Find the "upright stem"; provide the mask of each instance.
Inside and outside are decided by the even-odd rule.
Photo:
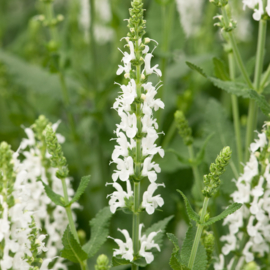
[[[77,241],[79,244],[79,238],[76,229],[72,214],[71,209],[71,207],[70,206],[65,208],[69,223],[70,230]],[[67,188],[66,184],[65,179],[61,179],[62,183],[63,192],[64,194],[64,198],[65,204],[68,204],[69,200],[68,195]],[[80,263],[81,270],[86,270],[86,261]]]
[[[197,229],[195,237],[192,248],[191,253],[188,264],[188,268],[192,270],[195,260],[199,244],[201,237],[202,232],[203,230],[203,226],[199,224],[197,228]],[[207,197],[204,198],[203,206],[200,218],[200,222],[203,223],[205,219],[206,211],[207,213],[207,208],[209,200],[209,198]]]
[[[243,162],[242,143],[241,137],[240,122],[239,116],[238,101],[236,95],[231,95],[232,105],[234,127],[236,138],[237,149],[238,161],[238,169],[240,173],[242,168],[241,163]],[[233,82],[235,78],[235,64],[233,54],[232,52],[228,54],[229,65],[230,77]]]
[[[270,63],[262,79],[261,85],[260,87],[260,91],[258,92],[262,92],[265,86],[265,85],[267,82],[270,76]]]
[[[192,168],[194,176],[195,181],[194,186],[195,199],[198,201],[202,201],[203,197],[201,192],[203,188],[202,183],[200,176],[200,173],[197,165],[193,165]],[[188,146],[190,160],[194,160],[194,151],[193,146],[192,144]]]
[[[142,113],[141,108],[141,104],[139,101],[136,105],[136,109],[137,127],[136,145],[135,168],[135,176],[138,182],[134,182],[134,202],[133,221],[132,234],[133,244],[134,260],[139,255],[140,245],[139,233],[140,215],[140,183],[139,181],[141,177],[141,165],[142,153],[141,146],[142,126],[141,119]],[[137,64],[136,69],[136,85],[137,99],[141,99],[141,66]],[[137,40],[135,43],[135,50],[136,58],[139,58],[140,54],[139,43]],[[132,270],[139,270],[138,266],[132,263]]]
[[[265,20],[261,19],[259,25],[259,31],[257,48],[256,57],[255,73],[254,80],[254,88],[258,93],[260,90],[260,86],[263,67],[263,61],[265,42],[266,37],[267,23]],[[246,135],[246,143],[245,147],[246,147],[245,157],[245,161],[247,161],[249,157],[249,147],[251,142],[253,138],[253,133],[256,128],[257,122],[257,115],[258,107],[254,100],[251,100],[249,106],[248,120],[247,124]]]
[[[244,64],[241,57],[235,38],[233,34],[233,32],[229,32],[228,34],[236,60],[240,71],[244,78],[245,78],[246,82],[251,89],[253,89],[253,85],[250,79]],[[226,25],[228,26],[229,24],[229,20],[226,9],[225,7],[222,7],[222,14]]]

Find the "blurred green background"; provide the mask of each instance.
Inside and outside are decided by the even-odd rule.
[[[42,2],[34,0],[0,0],[0,141],[6,141],[12,145],[14,151],[18,148],[21,140],[25,136],[23,128],[32,125],[40,114],[45,115],[51,122],[62,121],[58,131],[67,137],[63,147],[76,188],[81,176],[91,174],[91,182],[87,191],[80,200],[83,210],[77,211],[78,221],[78,228],[83,229],[89,238],[89,221],[102,208],[108,204],[107,194],[114,192],[111,186],[105,187],[105,182],[111,182],[111,175],[115,165],[108,165],[115,145],[113,129],[120,120],[116,112],[111,108],[120,88],[113,82],[126,83],[122,76],[116,76],[116,71],[123,55],[118,49],[124,50],[124,42],[119,40],[127,34],[126,20],[131,1],[125,0],[90,0],[89,19],[89,28],[82,26],[83,13],[81,0],[55,0],[54,6],[55,14],[62,14],[65,20],[57,25],[59,48],[57,52],[49,50],[50,34],[47,28],[42,25],[37,16],[45,12]],[[216,88],[203,77],[188,68],[185,62],[189,61],[203,67],[207,74],[219,77],[219,64],[227,66],[227,55],[223,48],[224,42],[217,27],[213,26],[213,18],[218,12],[214,5],[202,0],[190,0],[191,7],[185,7],[189,1],[173,0],[145,0],[145,17],[147,21],[147,36],[158,41],[159,45],[155,50],[152,64],[159,64],[163,74],[163,86],[158,94],[165,104],[165,109],[157,114],[160,131],[164,131],[166,136],[160,135],[158,144],[163,146],[165,150],[173,148],[183,156],[188,157],[188,151],[176,131],[173,121],[173,113],[178,109],[183,110],[192,128],[195,139],[195,152],[199,151],[206,137],[214,131],[214,135],[206,149],[204,160],[200,166],[201,174],[205,173],[223,146],[229,145],[233,151],[233,159],[236,163],[236,156],[230,99],[229,95]],[[170,215],[175,216],[169,225],[168,231],[176,234],[182,242],[186,232],[184,204],[176,189],[180,189],[189,196],[193,180],[193,175],[190,166],[180,163],[172,153],[167,152],[163,159],[156,157],[155,161],[160,164],[162,171],[158,178],[158,182],[164,182],[167,187],[158,189],[165,201],[162,211],[156,211],[153,216],[142,215],[142,219],[146,227]],[[243,12],[241,1],[233,1],[233,15],[238,21],[237,36],[241,52],[250,73],[253,73],[258,24],[252,21],[250,11]],[[211,214],[217,213],[228,204],[229,195],[234,189],[232,170],[229,166],[224,176],[221,190],[210,206]],[[114,215],[110,228],[110,236],[117,238],[122,237],[117,228],[131,229],[131,217],[119,211]],[[170,269],[168,264],[172,246],[166,238],[161,253],[147,269]],[[66,82],[70,101],[68,105],[63,101],[57,63]],[[245,129],[248,99],[239,99],[240,113],[243,133]],[[117,247],[113,240],[108,240],[100,251],[112,257],[112,249]],[[226,232],[220,221],[213,229],[217,237]],[[70,125],[68,115],[72,115],[75,123],[75,137]],[[265,118],[260,111],[258,129],[260,129]],[[90,269],[94,269],[95,256],[89,263]],[[220,251],[221,243],[217,240],[216,253]],[[265,67],[269,60],[269,55],[266,55]],[[75,265],[70,265],[70,269],[77,269]],[[269,45],[270,35],[266,36]],[[144,183],[143,188],[146,188],[148,183]],[[182,8],[182,13],[177,12]]]

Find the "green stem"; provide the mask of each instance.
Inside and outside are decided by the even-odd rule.
[[[194,185],[195,183],[194,191],[195,199],[199,201],[202,201],[203,197],[201,192],[203,188],[202,183],[200,176],[200,173],[197,165],[193,165],[192,168],[194,176],[195,181]],[[192,144],[188,146],[190,160],[191,159],[193,162],[194,158],[194,151],[193,146]]]
[[[264,52],[265,44],[266,37],[267,23],[266,21],[262,19],[259,23],[259,29],[258,40],[256,56],[255,74],[254,77],[254,88],[258,93],[260,90],[260,85],[263,67]],[[257,122],[257,114],[258,108],[257,104],[255,104],[254,100],[251,100],[249,106],[248,120],[247,124],[246,133],[246,144],[245,161],[247,161],[249,157],[249,148],[250,144],[253,139],[253,133],[255,128],[256,130]]]
[[[79,244],[79,238],[76,229],[72,214],[72,212],[70,206],[65,208],[69,223],[70,230],[77,241]],[[66,184],[65,179],[61,179],[62,183],[63,192],[64,194],[64,198],[65,204],[68,204],[69,200],[68,195],[67,188]],[[86,265],[87,261],[82,261],[84,262],[80,262],[80,264],[81,270],[86,270]]]
[[[246,82],[251,89],[253,89],[253,85],[250,79],[244,64],[241,57],[236,41],[234,36],[232,32],[229,32],[228,34],[236,60],[239,68],[242,74],[246,81]],[[230,25],[229,24],[229,20],[226,9],[225,7],[222,7],[222,13],[226,26]]]
[[[198,248],[200,242],[201,236],[203,230],[203,226],[199,224],[197,228],[197,229],[195,237],[192,248],[191,253],[188,264],[188,268],[192,270],[195,260]],[[207,208],[209,200],[209,198],[207,197],[204,198],[203,206],[200,218],[200,222],[203,223],[205,219],[206,211],[207,213]]]
[[[260,87],[260,92],[259,90],[260,94],[263,90],[270,76],[270,63],[262,79],[261,85]]]
[[[176,130],[176,124],[174,119],[173,121],[169,128],[168,132],[166,132],[166,134],[162,143],[162,148],[165,149],[166,149],[168,145],[172,139]]]
[[[233,117],[234,123],[234,127],[236,138],[237,149],[238,161],[238,169],[240,173],[242,171],[241,167],[242,168],[241,164],[243,161],[242,142],[241,137],[240,120],[239,115],[238,100],[236,96],[237,95],[231,95],[232,105]],[[235,79],[235,64],[234,60],[233,53],[229,53],[228,55],[229,65],[230,77],[233,82]]]
[[[134,260],[139,255],[140,245],[139,233],[140,215],[140,182],[136,182],[134,182],[134,204],[133,217],[132,236],[133,244]],[[138,130],[136,138],[136,145],[135,168],[135,178],[140,181],[141,177],[141,157],[142,159],[141,140],[142,128],[141,117],[142,113],[141,108],[141,104],[137,102],[136,107],[137,126]],[[141,66],[137,64],[136,69],[136,86],[137,98],[140,99],[141,95]],[[136,41],[135,46],[135,50],[136,58],[139,59],[140,55],[139,43],[140,42]],[[137,270],[140,268],[136,265],[132,263],[132,270]]]

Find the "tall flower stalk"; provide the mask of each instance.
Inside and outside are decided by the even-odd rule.
[[[126,244],[120,240],[115,239],[121,249],[114,251],[114,256],[121,255],[121,257],[132,262],[132,269],[135,270],[139,267],[133,262],[141,257],[145,257],[146,263],[151,263],[154,258],[152,253],[147,251],[154,247],[159,250],[159,245],[155,244],[153,239],[158,232],[152,232],[148,235],[142,235],[141,231],[144,224],[140,224],[140,213],[145,210],[149,214],[153,214],[155,209],[159,206],[163,206],[164,202],[160,195],[153,196],[153,194],[158,187],[165,184],[156,184],[157,175],[160,171],[159,165],[152,161],[154,155],[158,153],[162,158],[164,155],[164,150],[157,146],[155,142],[158,137],[157,129],[158,125],[156,120],[153,116],[153,110],[156,111],[160,108],[164,108],[164,103],[159,99],[154,98],[157,93],[157,89],[151,82],[147,82],[149,75],[154,74],[160,77],[161,73],[157,65],[151,68],[151,58],[154,56],[149,51],[149,47],[147,44],[153,41],[148,38],[144,38],[146,21],[143,18],[143,5],[142,0],[133,0],[131,4],[130,15],[130,19],[128,19],[128,26],[130,30],[126,38],[125,38],[129,52],[123,52],[123,66],[119,65],[117,76],[123,73],[128,82],[127,85],[120,85],[122,92],[120,96],[116,100],[113,107],[118,113],[121,118],[121,123],[116,125],[117,145],[112,155],[112,162],[117,164],[117,168],[112,176],[114,183],[111,184],[118,190],[109,195],[111,196],[109,203],[113,213],[118,207],[127,208],[133,213],[132,240],[126,230],[119,230],[126,236]],[[141,182],[144,178],[148,178],[150,185],[141,198]],[[127,193],[123,190],[121,185],[116,180],[118,179],[126,183],[127,189]]]

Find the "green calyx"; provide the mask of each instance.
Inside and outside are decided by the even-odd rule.
[[[129,9],[130,17],[128,21],[128,26],[130,30],[130,31],[128,34],[129,39],[135,41],[140,39],[141,38],[142,38],[145,33],[145,28],[146,22],[143,18],[143,5],[142,0],[133,0],[131,3],[132,8]]]
[[[109,264],[109,260],[107,256],[103,254],[101,256],[100,254],[98,258],[97,259],[97,264],[95,266],[95,270],[109,270],[111,268]]]
[[[13,153],[10,146],[6,142],[2,142],[0,145],[0,171],[2,171],[2,173],[0,173],[1,180],[6,181],[14,180],[15,179],[14,172],[13,167],[14,169],[14,165],[12,161],[12,155]]]
[[[205,197],[212,197],[217,191],[220,185],[220,181],[219,177],[225,172],[225,168],[228,164],[231,157],[231,152],[232,154],[230,147],[226,146],[228,147],[223,148],[219,155],[217,157],[215,161],[215,163],[210,164],[210,172],[208,175],[204,175],[204,182],[205,186],[202,192]]]
[[[33,126],[33,129],[35,133],[36,138],[40,141],[42,141],[42,142],[46,140],[45,137],[44,131],[46,127],[49,123],[49,121],[44,115],[40,115],[38,119],[35,122]]]
[[[56,135],[52,129],[51,125],[47,125],[46,129],[45,130],[46,141],[48,152],[52,155],[50,159],[51,159],[51,163],[52,167],[58,168],[56,175],[59,179],[65,179],[68,175],[69,171],[68,171],[66,158],[64,157],[61,145],[58,142]]]
[[[228,4],[228,0],[209,0],[209,2],[214,4],[218,7],[224,7]]]
[[[205,249],[207,256],[207,270],[210,266],[212,261],[212,256],[215,244],[215,239],[212,233],[210,232],[204,231],[202,235],[202,243]]]
[[[192,130],[189,125],[187,121],[183,112],[178,110],[178,111],[175,112],[174,116],[177,128],[180,135],[183,139],[186,146],[190,145],[193,143]]]

